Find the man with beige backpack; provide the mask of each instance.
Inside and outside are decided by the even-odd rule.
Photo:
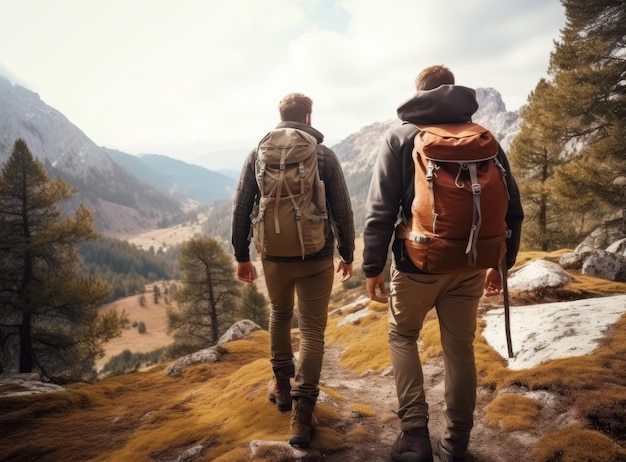
[[[279,102],[280,123],[263,138],[245,161],[234,198],[232,228],[232,243],[237,264],[237,278],[251,284],[256,277],[249,250],[251,236],[261,261],[271,304],[269,331],[273,377],[268,386],[269,398],[280,411],[292,411],[289,444],[304,448],[309,447],[313,428],[313,412],[319,393],[319,385],[324,349],[324,334],[327,322],[328,306],[334,278],[334,255],[336,242],[340,260],[336,271],[342,274],[342,282],[351,278],[355,235],[351,202],[341,167],[335,153],[323,144],[323,135],[311,125],[312,99],[300,93],[290,93]],[[299,355],[296,366],[292,349],[291,330],[296,293],[298,302],[298,320],[300,331]]]

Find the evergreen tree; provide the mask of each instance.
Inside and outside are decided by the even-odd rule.
[[[569,202],[558,202],[554,192],[553,177],[555,169],[564,163],[562,155],[565,141],[561,131],[562,127],[559,117],[552,111],[555,94],[554,85],[542,78],[530,96],[527,104],[521,110],[521,125],[519,134],[514,140],[509,151],[509,158],[519,185],[525,213],[522,236],[522,244],[524,248],[535,249],[546,251],[568,246],[579,239],[578,233],[583,226],[577,220],[595,204],[586,197],[574,204],[574,208],[568,206]]]
[[[626,209],[626,85],[626,3],[622,0],[562,0],[567,20],[566,26],[562,31],[562,41],[558,43],[551,57],[549,73],[553,77],[556,93],[553,110],[561,120],[569,161],[555,171],[556,192],[568,200],[577,201],[586,197],[593,198],[599,211],[604,211],[602,205],[615,212]]]
[[[159,286],[155,283],[153,287],[153,300],[156,305],[157,303],[158,305],[161,294],[161,292]]]
[[[173,335],[174,341],[169,350],[171,356],[178,356],[190,353],[216,344],[220,337],[232,324],[236,314],[237,299],[239,295],[240,283],[235,279],[233,259],[216,240],[209,237],[196,236],[183,244],[181,248],[180,264],[182,275],[181,284],[172,294],[179,308],[168,307],[168,332]]]
[[[48,377],[78,378],[92,372],[95,358],[103,356],[102,344],[121,333],[124,317],[113,310],[99,316],[97,310],[98,303],[110,292],[110,286],[104,281],[89,277],[79,277],[76,273],[77,247],[80,240],[97,238],[90,212],[81,204],[72,217],[62,218],[58,203],[71,197],[76,191],[61,179],[50,181],[41,162],[35,159],[24,141],[20,139],[15,142],[13,153],[3,167],[0,177],[0,256],[2,263],[0,274],[0,356],[4,369],[25,372],[38,370]]]
[[[253,284],[245,284],[242,292],[240,316],[244,319],[248,319],[253,321],[264,329],[269,329],[269,319],[268,302],[265,296],[257,290],[257,285]]]

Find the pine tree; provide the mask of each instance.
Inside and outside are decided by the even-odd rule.
[[[197,236],[182,244],[181,249],[180,265],[182,274],[181,283],[176,291],[171,292],[174,299],[178,304],[178,308],[168,307],[168,332],[173,335],[174,341],[169,350],[170,356],[178,356],[190,353],[216,344],[220,337],[230,326],[235,318],[240,288],[240,283],[235,279],[233,259],[214,238]]]
[[[38,370],[48,377],[78,378],[92,372],[95,358],[103,356],[102,344],[120,333],[125,318],[114,311],[98,316],[97,306],[110,290],[110,286],[104,281],[89,277],[78,277],[76,273],[77,247],[80,240],[97,238],[90,212],[82,205],[68,218],[62,218],[59,204],[77,192],[61,179],[50,181],[41,162],[35,159],[24,141],[20,139],[15,142],[13,153],[3,167],[0,179],[0,256],[2,263],[0,274],[0,352],[4,369],[25,372]]]
[[[584,215],[584,211],[594,207],[594,203],[585,196],[586,204],[579,201],[571,207],[569,202],[559,202],[555,196],[553,176],[555,169],[564,163],[562,153],[565,146],[560,119],[552,110],[555,90],[554,85],[542,78],[529,97],[528,102],[521,110],[521,125],[519,135],[514,139],[508,154],[519,185],[524,207],[525,216],[522,235],[522,243],[524,248],[546,251],[568,246],[579,239],[578,233],[583,226],[576,221]]]
[[[558,91],[554,103],[553,112],[561,117],[569,161],[555,171],[556,192],[568,200],[576,201],[588,196],[595,200],[598,210],[604,211],[603,206],[614,212],[626,210],[626,54],[626,3],[622,0],[562,0],[567,20],[566,26],[562,31],[562,41],[558,43],[552,55],[549,72]]]
[[[253,321],[264,329],[268,329],[269,325],[269,321],[268,302],[265,296],[257,290],[257,286],[254,284],[245,284],[242,292],[240,316],[245,319],[248,319]]]

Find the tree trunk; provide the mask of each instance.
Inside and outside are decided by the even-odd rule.
[[[32,372],[33,362],[33,358],[31,338],[31,314],[27,312],[23,313],[22,323],[20,327],[20,349],[19,372],[24,373]]]

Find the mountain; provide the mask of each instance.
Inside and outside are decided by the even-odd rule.
[[[16,138],[24,138],[34,156],[42,161],[51,177],[61,177],[80,190],[70,205],[85,204],[92,210],[97,229],[109,235],[119,235],[159,228],[178,221],[190,204],[209,203],[231,199],[239,172],[217,172],[198,165],[190,164],[157,154],[135,156],[112,149],[99,147],[61,113],[43,102],[37,94],[0,76],[0,165],[10,156]],[[332,146],[343,168],[353,204],[356,229],[361,231],[364,221],[363,208],[379,146],[385,132],[401,123],[398,119],[370,124]],[[519,114],[515,111],[507,111],[499,93],[494,88],[480,89],[476,91],[479,107],[474,120],[492,130],[506,151],[519,129]],[[217,223],[230,218],[217,216],[212,220]],[[229,213],[230,207],[223,207],[223,213]],[[235,155],[235,150],[222,155]],[[217,165],[213,153],[212,164]]]
[[[520,118],[519,111],[507,111],[504,103],[499,92],[492,88],[477,88],[476,93],[479,107],[473,118],[473,121],[482,125],[489,129],[494,135],[506,152],[508,150],[513,140],[520,130]]]
[[[182,212],[179,202],[138,179],[112,160],[102,148],[98,146],[60,112],[44,103],[36,93],[15,84],[0,75],[0,164],[4,163],[11,155],[15,141],[19,138],[24,139],[33,155],[43,163],[50,177],[61,177],[80,191],[68,203],[69,210],[82,203],[89,207],[94,217],[96,229],[109,234],[127,233],[155,227],[164,222],[170,222],[173,216]]]
[[[183,200],[191,199],[203,204],[207,204],[232,197],[236,183],[236,179],[218,172],[212,171],[200,166],[191,164],[162,155],[156,154],[143,154],[139,156],[135,156],[111,149],[105,149],[107,153],[112,159],[139,179],[176,198]]]

